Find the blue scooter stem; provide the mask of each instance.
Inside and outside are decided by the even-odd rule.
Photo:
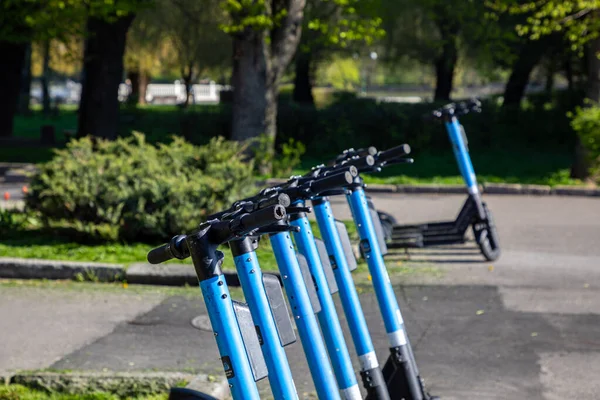
[[[468,192],[474,198],[478,213],[481,219],[485,219],[486,217],[481,198],[476,177],[466,142],[466,137],[463,133],[463,129],[456,116],[453,116],[444,123],[447,131],[460,172],[467,187]]]
[[[269,382],[274,398],[296,400],[298,397],[284,348],[281,344],[270,305],[265,290],[263,282],[263,275],[258,262],[256,253],[252,251],[234,256],[234,260],[242,289],[255,325],[260,329],[260,335],[262,339],[261,349],[267,366]]]
[[[236,318],[228,288],[223,275],[218,275],[200,282],[200,285],[219,351],[232,396],[233,400],[260,400],[260,398],[243,341],[241,332]]]
[[[398,349],[404,360],[405,374],[412,400],[422,400],[424,396],[412,350],[405,330],[403,318],[380,250],[367,201],[362,185],[357,185],[352,188],[351,193],[346,196],[360,237],[360,244],[362,252],[367,262],[376,295],[387,333],[390,349]]]
[[[306,259],[317,290],[317,296],[321,305],[321,310],[318,314],[318,318],[337,381],[341,391],[343,399],[354,400],[362,399],[353,368],[352,362],[348,351],[332,297],[330,292],[309,221],[305,214],[292,217],[290,225],[300,228],[299,232],[293,232],[294,240],[299,251]],[[304,202],[297,202],[297,206],[304,207]]]
[[[351,335],[360,363],[364,386],[371,395],[384,400],[389,399],[389,395],[384,381],[361,305],[349,268],[335,220],[331,211],[331,207],[327,198],[313,198],[312,203],[321,235],[330,258],[342,305],[350,330]]]
[[[340,396],[336,381],[314,313],[294,249],[293,243],[288,232],[281,232],[270,235],[270,240],[279,269],[288,299],[313,379],[319,399],[339,400]]]

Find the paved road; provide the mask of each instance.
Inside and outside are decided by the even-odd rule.
[[[503,248],[502,259],[492,264],[484,262],[472,244],[441,249],[418,250],[390,255],[390,262],[410,260],[410,265],[417,265],[417,272],[396,279],[398,296],[422,373],[431,391],[445,399],[529,399],[552,400],[575,398],[596,398],[600,392],[600,292],[600,200],[591,198],[500,196],[487,196],[486,200],[495,214]],[[75,369],[116,369],[218,370],[217,354],[211,333],[196,330],[188,323],[192,317],[205,311],[200,301],[182,297],[147,296],[127,298],[115,293],[92,297],[88,294],[48,290],[30,290],[0,287],[0,369],[49,367]],[[375,205],[407,223],[450,218],[457,214],[464,196],[374,195]],[[366,292],[361,297],[380,359],[385,359],[386,342],[373,293]],[[296,343],[287,349],[300,392],[310,394],[313,390],[300,345]],[[349,218],[347,206],[336,199],[334,210],[338,218]],[[260,387],[268,393],[267,382],[261,381]]]

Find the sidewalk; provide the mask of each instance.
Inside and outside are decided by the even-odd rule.
[[[421,371],[431,392],[449,399],[483,398],[488,399],[538,399],[593,398],[600,390],[600,383],[596,378],[600,372],[600,316],[586,313],[574,313],[544,309],[545,296],[520,296],[489,286],[397,286],[396,290]],[[206,312],[200,297],[120,293],[97,291],[92,293],[69,289],[43,288],[2,288],[0,298],[0,319],[6,328],[1,330],[0,370],[28,368],[49,368],[56,370],[111,372],[183,372],[222,378],[221,369],[212,331],[195,329],[190,323],[193,318]],[[361,300],[379,358],[382,363],[387,354],[387,342],[374,293],[361,293]],[[308,398],[314,390],[301,346],[298,341],[286,349],[299,393]],[[259,382],[262,394],[269,395],[268,381]],[[558,290],[551,293],[566,299],[569,293]],[[349,344],[347,325],[342,317],[342,324]],[[600,298],[596,296],[596,308],[600,305]]]

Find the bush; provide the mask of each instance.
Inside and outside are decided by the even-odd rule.
[[[579,137],[582,145],[586,151],[586,155],[590,164],[590,175],[595,181],[600,182],[600,106],[592,106],[584,108],[578,107],[574,113],[570,113],[572,127]]]
[[[274,142],[273,138],[266,134],[262,134],[251,142],[253,156],[255,160],[257,174],[261,174],[261,171],[266,170],[268,165],[272,166],[270,175],[276,177],[289,177],[293,169],[300,164],[302,155],[305,153],[305,146],[299,141],[289,138],[287,142],[281,144],[273,155]]]
[[[450,151],[447,135],[441,124],[424,120],[422,116],[445,103],[421,103],[417,104],[377,103],[374,99],[344,96],[326,108],[316,109],[292,103],[281,103],[278,115],[278,142],[283,143],[292,137],[306,145],[308,156],[325,160],[349,147],[357,148],[372,145],[382,149],[409,142],[415,155],[422,152]],[[482,113],[465,116],[460,119],[466,130],[470,149],[491,149],[506,148],[508,152],[516,147],[523,149],[530,148],[534,151],[560,148],[569,151],[574,147],[575,137],[566,113],[580,103],[581,97],[560,91],[551,98],[535,95],[531,96],[527,106],[522,108],[502,108],[494,98],[483,101]]]
[[[114,141],[96,140],[89,137],[70,142],[65,150],[57,150],[56,155],[51,161],[41,166],[31,183],[31,189],[26,199],[28,207],[41,213],[47,220],[47,224],[51,224],[51,220],[62,220],[73,221],[72,226],[90,231],[89,226],[118,226],[118,237],[125,240],[167,239],[173,235],[193,229],[208,215],[221,209],[242,197],[249,195],[255,189],[251,163],[242,160],[243,146],[217,137],[202,147],[191,145],[183,139],[174,137],[171,143],[155,146],[147,143],[143,134],[136,133],[130,137]]]

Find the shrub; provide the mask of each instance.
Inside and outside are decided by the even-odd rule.
[[[288,138],[287,142],[280,144],[278,150],[273,154],[274,141],[272,137],[266,134],[262,134],[253,141],[252,146],[253,157],[256,161],[256,172],[260,174],[270,163],[271,167],[271,176],[280,177],[289,177],[293,169],[300,164],[301,158],[306,149],[303,143],[292,138]]]
[[[175,234],[191,230],[201,222],[204,217],[225,207],[240,198],[250,194],[255,189],[251,163],[243,161],[243,146],[220,138],[214,138],[205,146],[194,146],[180,138],[174,137],[171,143],[155,146],[147,143],[143,134],[135,133],[131,137],[108,141],[88,137],[69,142],[66,149],[56,151],[55,157],[49,162],[41,166],[31,183],[31,189],[26,199],[29,208],[39,211],[48,220],[78,221],[73,227],[81,226],[90,231],[89,224],[118,226],[119,238],[126,240],[165,239]]]
[[[586,151],[586,155],[590,164],[590,174],[593,179],[600,183],[600,106],[592,106],[584,108],[578,107],[574,113],[570,113],[572,127],[579,137],[582,145]]]

